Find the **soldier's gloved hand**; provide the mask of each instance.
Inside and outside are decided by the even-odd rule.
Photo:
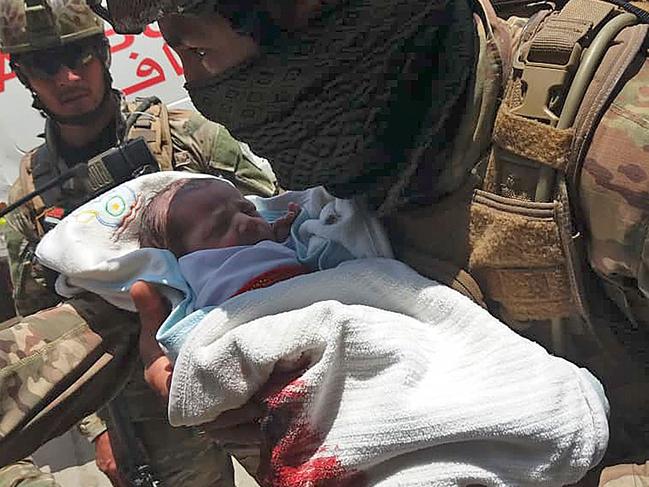
[[[118,469],[116,460],[114,456],[108,430],[99,435],[94,439],[96,462],[98,469],[108,477],[114,487],[128,487],[128,483],[124,479]]]

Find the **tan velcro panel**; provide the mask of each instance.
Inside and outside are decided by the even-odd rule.
[[[526,159],[546,165],[565,173],[570,157],[570,152],[574,134],[574,129],[557,129],[545,124],[516,115],[512,114],[507,105],[503,103],[497,115],[494,131],[494,142],[501,148]]]
[[[567,317],[574,313],[575,305],[572,299],[571,284],[567,271],[560,231],[557,220],[558,202],[546,203],[527,202],[506,198],[477,190],[471,207],[470,240],[472,251],[469,263],[469,269],[489,298],[499,303],[508,317],[519,321],[538,320]]]
[[[564,268],[548,268],[546,269],[509,269],[505,270],[491,269],[485,272],[486,285],[490,290],[490,298],[502,304],[509,318],[518,321],[543,320],[567,317],[574,314],[575,307],[571,300],[567,298],[565,291],[569,285]]]
[[[631,1],[630,3],[636,7],[648,12],[649,12],[649,1],[645,0],[640,0],[636,1]]]

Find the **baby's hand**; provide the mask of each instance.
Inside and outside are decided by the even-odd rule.
[[[290,229],[292,224],[300,211],[300,208],[298,204],[292,202],[288,204],[288,210],[286,214],[271,224],[276,242],[283,242],[290,236]]]

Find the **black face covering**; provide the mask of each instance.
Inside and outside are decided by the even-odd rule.
[[[464,0],[345,0],[325,12],[305,30],[291,34],[283,33],[261,46],[261,54],[250,62],[207,80],[187,83],[186,87],[194,104],[206,117],[223,124],[239,139],[250,144],[255,152],[270,159],[282,186],[287,189],[300,189],[322,184],[339,198],[364,193],[374,206],[379,206],[394,183],[425,161],[432,166],[440,162],[428,157],[439,151],[448,135],[447,121],[466,88],[473,62],[474,30],[471,11]],[[437,169],[426,171],[432,178]]]

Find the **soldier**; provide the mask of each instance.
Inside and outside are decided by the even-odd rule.
[[[264,162],[256,158],[228,134],[226,129],[188,110],[169,110],[156,98],[128,104],[112,86],[109,46],[100,20],[83,2],[10,0],[0,3],[0,48],[11,55],[11,65],[21,81],[32,93],[35,107],[46,116],[44,144],[24,156],[20,166],[20,178],[11,189],[10,200],[15,200],[50,181],[77,164],[82,163],[124,141],[144,137],[160,169],[214,173],[230,179],[244,192],[269,196],[275,192],[273,174],[258,165]],[[203,486],[233,485],[232,465],[228,456],[200,431],[171,428],[166,419],[166,409],[144,382],[140,363],[139,370],[129,375],[130,367],[121,371],[124,377],[131,376],[121,393],[101,415],[91,415],[80,422],[80,430],[95,446],[97,464],[116,486],[130,485],[127,461],[141,445],[146,455],[137,467],[148,461],[154,474],[164,485]],[[81,298],[64,307],[38,312],[56,305],[61,300],[53,291],[51,276],[35,262],[34,249],[47,228],[88,198],[88,189],[83,179],[72,179],[41,194],[20,211],[10,215],[9,222],[18,234],[9,247],[17,310],[23,317],[37,313],[24,321],[37,320],[51,332],[64,329],[67,310],[82,307],[111,321],[131,340],[136,339],[137,329],[132,316],[119,312],[101,302],[100,309],[92,309],[97,302]],[[51,475],[39,472],[28,459],[0,470],[0,485],[54,485]],[[36,381],[46,381],[53,376],[45,373]],[[73,320],[68,331],[75,333]],[[77,355],[71,344],[69,353]],[[123,433],[127,428],[136,435]]]
[[[649,72],[646,54],[646,12],[627,6],[635,15],[605,2],[573,0],[555,13],[547,6],[528,7],[521,1],[517,8],[534,14],[528,23],[517,17],[506,23],[496,17],[490,5],[465,5],[461,2],[302,2],[252,2],[243,6],[234,2],[138,1],[138,9],[125,9],[127,1],[109,0],[107,16],[117,28],[136,31],[155,15],[164,36],[180,55],[187,70],[187,88],[196,107],[209,118],[220,121],[272,161],[282,187],[297,189],[322,184],[339,197],[362,197],[383,214],[398,258],[431,277],[443,280],[484,302],[492,312],[522,333],[571,360],[591,368],[605,382],[612,407],[610,447],[604,464],[645,461],[649,457],[647,365],[649,310],[649,256],[647,252],[648,184],[649,158],[646,151],[648,106],[643,91]]]
[[[462,1],[238,2],[202,0],[141,0],[136,2],[109,0],[106,15],[118,30],[137,31],[156,18],[167,41],[179,52],[186,70],[187,88],[197,108],[209,118],[226,123],[233,133],[272,160],[282,187],[296,189],[322,184],[339,197],[363,197],[384,216],[397,257],[427,275],[448,283],[474,297],[516,330],[595,372],[605,384],[611,404],[611,442],[604,465],[625,462],[643,463],[649,456],[647,385],[649,266],[647,227],[649,212],[646,85],[649,78],[647,41],[647,13],[620,0],[621,7],[598,0],[572,0],[557,10],[541,2],[502,2],[531,19],[511,18],[507,23],[497,18],[490,4]],[[648,482],[645,469],[620,466],[601,475],[602,482],[614,486]],[[159,319],[162,312],[149,295],[142,313],[143,320]],[[20,426],[21,446],[30,440],[33,428]],[[102,333],[104,348],[114,342],[108,330]],[[70,397],[68,404],[81,407],[80,397]],[[236,424],[232,415],[217,426]]]

